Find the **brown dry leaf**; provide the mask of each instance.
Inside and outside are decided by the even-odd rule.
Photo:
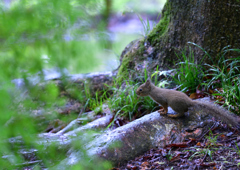
[[[208,89],[208,93],[211,94],[215,93],[214,92],[212,89]]]
[[[197,89],[196,92],[198,96],[196,97],[201,98],[202,98],[206,96],[206,93],[205,95],[204,91]]]
[[[189,97],[192,99],[197,99],[197,93],[192,93]]]
[[[149,163],[148,162],[144,162],[140,165],[143,166],[144,166],[144,167],[149,165]]]
[[[175,156],[170,160],[171,162],[176,161],[180,159],[180,153],[177,153],[176,156]]]
[[[196,145],[198,146],[202,146],[200,142],[199,141]]]
[[[127,169],[135,170],[139,169],[137,167],[131,164],[129,164],[125,167],[127,167]]]
[[[219,136],[222,138],[226,138],[227,137],[223,134]]]
[[[188,143],[186,142],[181,142],[183,143],[178,143],[166,145],[166,147],[178,147],[183,148],[188,146]]]
[[[205,163],[201,163],[200,165],[206,167],[213,166],[217,164],[214,162],[203,162]]]
[[[195,93],[192,93],[189,97],[192,99],[196,99],[205,97],[205,93],[197,88]]]

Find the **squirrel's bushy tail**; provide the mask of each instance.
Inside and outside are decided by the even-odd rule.
[[[239,122],[238,118],[227,110],[218,106],[217,106],[213,104],[200,102],[198,101],[194,101],[194,103],[195,103],[193,107],[197,107],[196,108],[201,110],[201,109],[208,114],[210,114],[216,118],[216,119],[220,119],[224,122],[233,126],[239,128]]]

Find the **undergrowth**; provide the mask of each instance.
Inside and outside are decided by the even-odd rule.
[[[230,47],[228,46],[222,49],[220,53],[217,54],[215,58],[219,58],[217,62],[214,62],[213,57],[201,47],[193,43],[190,43],[203,50],[205,54],[200,63],[196,64],[193,53],[190,47],[188,55],[186,51],[182,51],[181,55],[176,54],[178,58],[181,62],[174,64],[178,67],[167,72],[157,71],[151,75],[157,74],[160,76],[163,74],[168,74],[172,79],[167,78],[167,81],[161,81],[159,86],[165,87],[166,84],[173,83],[178,86],[176,87],[184,92],[196,93],[198,91],[209,94],[213,96],[217,99],[217,102],[219,102],[233,112],[239,114],[240,94],[240,73],[239,69],[240,65],[240,57],[226,59],[226,55],[230,52],[240,52],[240,49],[227,49]],[[209,57],[213,64],[203,64],[202,60],[206,57]],[[163,75],[166,77],[168,75]]]
[[[240,65],[240,57],[235,58],[225,59],[225,55],[229,52],[231,51],[240,52],[240,50],[238,49],[225,49],[221,54],[220,58],[217,64],[218,65],[212,65],[206,64],[209,68],[207,71],[206,76],[211,77],[206,85],[207,85],[207,88],[215,89],[215,91],[213,95],[217,97],[216,98],[220,99],[220,102],[230,110],[234,112],[239,114],[240,94],[240,86],[239,88],[240,80],[239,81],[240,73],[239,69]]]
[[[179,67],[175,71],[175,76],[172,77],[176,84],[178,84],[182,91],[190,90],[192,92],[197,89],[201,89],[205,88],[206,92],[211,91],[211,95],[215,96],[219,100],[216,102],[220,102],[230,110],[235,113],[239,114],[240,94],[240,78],[239,80],[240,74],[239,68],[240,66],[240,57],[226,59],[226,55],[230,52],[240,52],[240,49],[228,49],[229,45],[221,50],[222,51],[215,56],[218,58],[218,62],[212,65],[208,64],[204,64],[203,67],[199,64],[194,64],[194,57],[190,50],[189,56],[186,56],[186,53],[182,52],[182,57],[184,61],[177,64]],[[212,57],[203,49],[199,46],[193,43],[192,44],[198,47],[204,51],[205,55],[213,61]]]
[[[108,101],[109,109],[110,107],[111,111],[115,113],[115,120],[117,117],[126,118],[126,117],[130,120],[134,119],[132,118],[137,118],[145,114],[149,111],[153,111],[156,107],[156,105],[153,101],[148,99],[149,98],[142,98],[137,96],[136,91],[136,90],[140,84],[136,84],[132,81],[127,81],[125,80],[124,84],[118,84],[115,80],[115,85],[111,87],[114,94],[113,95]]]
[[[238,49],[227,49],[227,46],[216,56],[219,58],[218,62],[212,65],[208,64],[202,64],[201,60],[199,64],[195,64],[193,52],[192,52],[190,47],[188,55],[185,50],[181,54],[181,56],[176,54],[181,62],[175,63],[178,67],[168,72],[160,71],[156,70],[150,77],[154,77],[154,83],[160,87],[164,88],[169,82],[169,74],[173,83],[178,85],[177,87],[183,91],[194,92],[199,89],[205,89],[205,93],[209,91],[209,89],[214,93],[210,94],[216,97],[222,96],[220,98],[226,102],[222,104],[235,113],[239,113],[240,94],[239,79],[240,75],[239,68],[240,58],[225,59],[225,55],[229,52],[240,52]],[[85,104],[84,109],[89,108],[94,111],[97,107],[100,113],[103,103],[107,103],[110,109],[115,115],[115,119],[120,118],[131,120],[139,117],[156,109],[156,105],[155,102],[147,97],[138,97],[135,90],[144,82],[138,83],[131,81],[118,82],[115,78],[113,85],[108,87],[113,94],[110,96],[107,95],[107,91],[98,92],[92,97],[87,86],[86,86],[81,96],[84,96]],[[168,77],[167,81],[161,81],[159,84],[157,75]],[[145,81],[149,76],[145,70]],[[212,57],[205,51],[204,51],[207,57]]]
[[[139,19],[141,22],[143,28],[143,32],[142,33],[145,38],[157,24],[155,23],[152,24],[152,27],[149,20],[147,17],[146,22],[139,14],[137,15]],[[159,13],[156,20],[159,20],[160,16],[161,13]]]
[[[189,53],[187,56],[186,51],[183,51],[181,56],[180,56],[177,54],[176,54],[178,58],[181,62],[177,63],[176,62],[177,68],[173,70],[175,73],[172,77],[175,84],[177,84],[181,91],[191,91],[191,92],[195,91],[197,86],[202,83],[202,82],[204,75],[204,68],[199,64],[195,64],[194,57],[194,55],[190,48]]]

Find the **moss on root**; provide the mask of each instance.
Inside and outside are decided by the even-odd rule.
[[[134,58],[130,55],[125,55],[123,58],[121,65],[118,71],[117,78],[117,82],[119,82],[123,81],[123,80],[128,78],[128,72],[130,68],[129,65],[130,67],[130,62],[132,62],[132,58]]]
[[[124,81],[122,80],[127,80],[129,79],[129,75],[132,70],[133,72],[134,65],[135,67],[135,62],[139,60],[144,59],[143,56],[143,55],[145,51],[144,42],[143,40],[138,40],[140,41],[135,42],[129,50],[124,56],[122,60],[122,62],[120,68],[118,69],[117,80],[119,82]]]

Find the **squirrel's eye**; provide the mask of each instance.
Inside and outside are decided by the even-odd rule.
[[[139,91],[142,91],[142,89],[139,89]]]

